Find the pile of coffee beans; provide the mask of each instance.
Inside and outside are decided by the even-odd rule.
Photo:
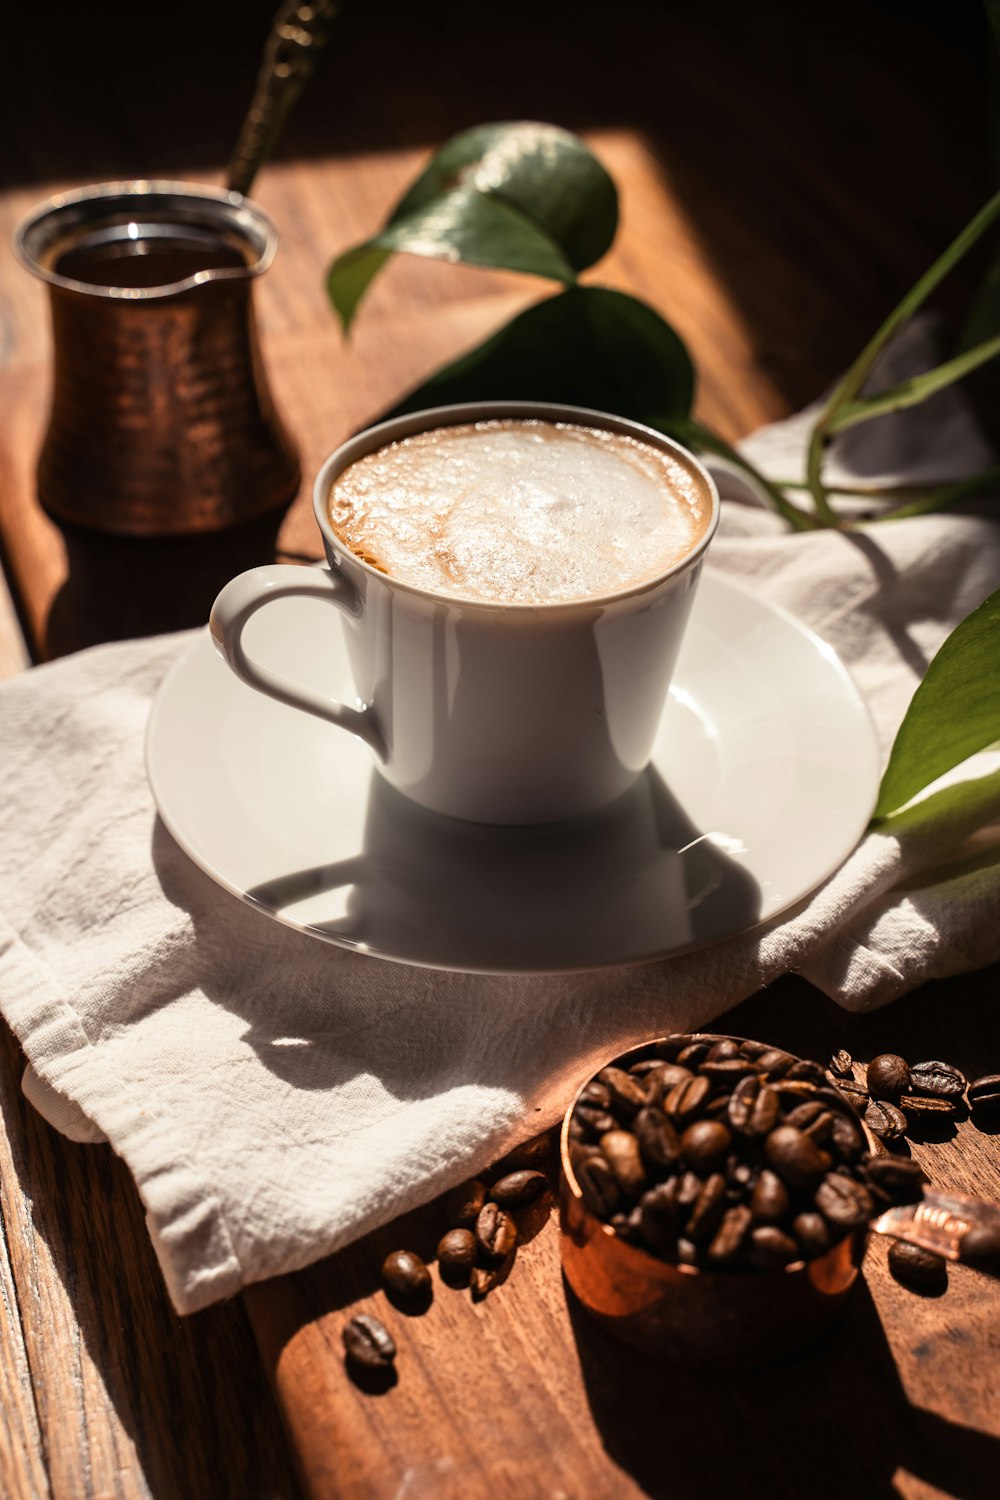
[[[898,1054],[881,1054],[866,1064],[857,1064],[847,1051],[839,1051],[829,1062],[827,1078],[862,1116],[872,1133],[887,1146],[970,1115],[976,1124],[1000,1112],[1000,1074],[985,1075],[970,1082],[953,1064],[935,1060],[910,1064]]]
[[[625,1239],[663,1260],[725,1272],[775,1269],[820,1256],[889,1205],[919,1200],[927,1176],[909,1159],[870,1155],[857,1116],[820,1065],[763,1043],[710,1034],[676,1034],[600,1071],[581,1091],[569,1124],[570,1160],[587,1208]]]

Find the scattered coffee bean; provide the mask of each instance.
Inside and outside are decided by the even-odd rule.
[[[521,1207],[537,1199],[547,1188],[547,1179],[542,1173],[535,1170],[521,1169],[507,1174],[494,1183],[490,1191],[490,1197],[504,1208]]]
[[[397,1351],[392,1337],[378,1319],[368,1314],[358,1314],[343,1328],[342,1339],[347,1358],[357,1365],[370,1370],[385,1370],[395,1359]]]
[[[902,1139],[908,1126],[905,1114],[894,1104],[889,1101],[872,1098],[869,1103],[864,1115],[864,1122],[876,1137],[886,1143],[891,1143]]]
[[[882,1191],[891,1202],[900,1205],[920,1201],[924,1186],[928,1181],[927,1175],[919,1164],[911,1158],[888,1155],[873,1156],[863,1163],[863,1173],[868,1183]]]
[[[897,1102],[907,1118],[908,1125],[923,1121],[948,1121],[958,1117],[961,1106],[960,1098],[926,1095],[902,1094]]]
[[[889,1250],[888,1259],[889,1268],[895,1279],[909,1286],[925,1290],[943,1289],[947,1283],[947,1264],[944,1258],[920,1246],[901,1241],[894,1241]]]
[[[873,1098],[894,1100],[909,1088],[910,1080],[909,1066],[903,1058],[895,1054],[886,1053],[876,1057],[868,1064],[866,1076],[868,1090]]]
[[[958,1068],[940,1061],[926,1061],[911,1066],[909,1088],[914,1093],[949,1099],[961,1099],[967,1087],[967,1081],[964,1075]]]
[[[451,1226],[473,1226],[486,1200],[486,1187],[479,1179],[473,1179],[458,1186],[448,1194],[445,1204],[445,1215],[447,1223]]]
[[[407,1250],[396,1250],[385,1257],[381,1269],[381,1277],[387,1288],[398,1296],[413,1300],[426,1296],[431,1289],[431,1278],[427,1267],[419,1256]]]
[[[696,1172],[709,1173],[716,1171],[724,1162],[732,1140],[731,1134],[725,1125],[717,1121],[706,1119],[693,1122],[685,1129],[681,1138],[682,1151],[687,1162]]]
[[[840,1050],[833,1055],[828,1066],[829,1070],[836,1078],[848,1080],[853,1079],[853,1060],[849,1052],[845,1050]]]
[[[475,1237],[479,1250],[488,1263],[493,1264],[503,1262],[513,1250],[517,1241],[517,1227],[510,1215],[496,1203],[487,1202],[481,1210],[476,1222]]]
[[[624,1193],[637,1196],[643,1192],[648,1182],[638,1140],[633,1132],[622,1129],[616,1129],[606,1133],[601,1137],[600,1146],[602,1153],[610,1165],[619,1186]]]
[[[442,1276],[453,1285],[467,1283],[476,1258],[476,1241],[472,1230],[459,1228],[448,1231],[439,1242],[437,1249],[438,1261]]]
[[[850,1104],[859,1115],[863,1115],[869,1101],[869,1095],[867,1089],[855,1082],[835,1080],[837,1091],[843,1100]]]
[[[969,1083],[968,1090],[968,1102],[974,1118],[992,1114],[1000,1110],[1000,1074],[996,1073],[982,1076]]]
[[[494,1268],[488,1268],[477,1266],[472,1269],[470,1277],[470,1284],[473,1301],[482,1301],[497,1284],[499,1279],[499,1270]]]

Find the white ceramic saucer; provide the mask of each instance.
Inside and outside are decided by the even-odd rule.
[[[162,820],[186,853],[224,888],[269,916],[326,941],[389,959],[449,969],[491,972],[554,972],[642,961],[709,944],[794,906],[836,868],[861,836],[877,795],[878,755],[873,727],[859,693],[831,648],[797,622],[709,571],[704,572],[649,769],[629,794],[590,818],[535,828],[492,828],[440,817],[409,802],[377,776],[368,748],[350,735],[242,686],[215,652],[206,631],[166,676],[152,708],[147,737],[147,770]],[[355,702],[336,614],[319,601],[279,600],[250,621],[246,646],[261,661],[333,696]]]

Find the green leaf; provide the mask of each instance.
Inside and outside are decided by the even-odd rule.
[[[876,416],[904,409],[918,404],[1000,355],[1000,336],[996,336],[932,369],[911,377],[873,396],[845,403],[829,422],[827,430],[832,435]]]
[[[936,654],[913,698],[895,740],[880,791],[874,815],[877,820],[909,802],[916,794],[950,769],[1000,739],[1000,590],[996,591],[955,629]]]
[[[372,238],[340,255],[328,272],[328,292],[346,331],[369,284],[390,253],[398,252],[532,274],[569,284],[611,246],[617,226],[617,193],[613,180],[579,138],[552,125],[524,122],[479,127],[456,136],[443,147],[397,205],[381,230]]]
[[[530,307],[481,344],[441,370],[403,399],[391,416],[456,402],[501,399],[547,401],[602,409],[667,431],[688,415],[693,397],[694,376],[689,354],[680,338],[652,307],[624,293],[594,286],[576,286]]]

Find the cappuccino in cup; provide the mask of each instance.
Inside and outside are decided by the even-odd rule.
[[[568,422],[507,418],[436,427],[403,438],[360,457],[335,478],[327,505],[331,528],[344,548],[392,579],[427,591],[498,604],[544,605],[604,597],[626,591],[667,570],[687,556],[703,537],[713,512],[703,481],[673,454],[628,434]]]
[[[316,477],[314,508],[328,563],[326,570],[273,565],[256,569],[228,583],[213,607],[211,629],[218,648],[240,680],[284,704],[315,716],[367,743],[380,776],[424,808],[453,817],[500,824],[541,823],[592,812],[626,791],[647,766],[705,553],[719,517],[714,483],[695,457],[665,436],[613,414],[536,402],[485,402],[399,416],[353,437],[330,456]],[[328,633],[342,628],[356,697],[344,702],[256,661],[243,644],[244,627],[257,610],[290,596],[327,601],[341,625],[315,610],[315,651],[322,654]]]

